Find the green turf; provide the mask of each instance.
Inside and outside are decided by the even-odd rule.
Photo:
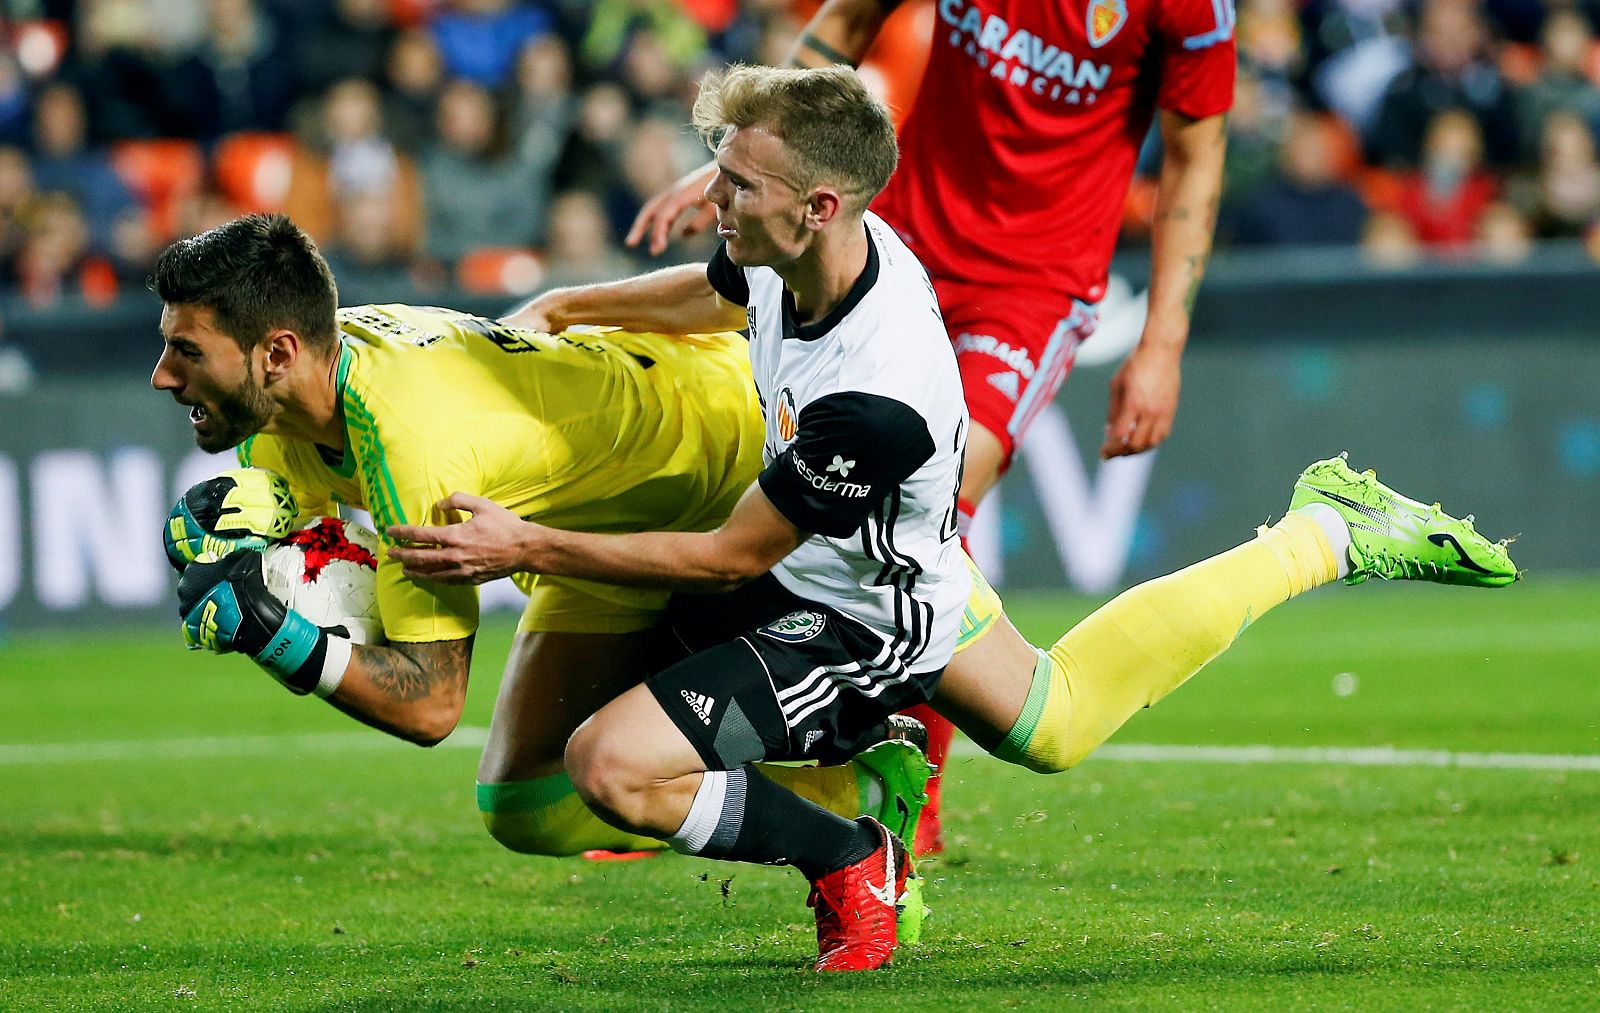
[[[814,943],[796,874],[671,857],[615,867],[516,856],[497,849],[479,827],[472,799],[473,749],[417,750],[359,730],[319,701],[291,698],[248,665],[182,652],[175,629],[151,634],[10,640],[0,654],[0,1009],[948,1009],[954,1007],[1188,1009],[1595,1009],[1600,978],[1600,773],[1091,761],[1073,773],[1046,779],[965,754],[951,765],[950,852],[929,868],[934,915],[924,945],[879,974],[824,979],[802,971]],[[1268,615],[1202,677],[1126,727],[1115,742],[1336,745],[1600,755],[1600,582],[1533,583],[1502,592],[1380,587],[1329,590]],[[185,759],[124,752],[95,761],[22,745],[203,738],[272,737],[258,753]],[[1080,600],[1015,596],[1008,604],[1027,633],[1044,640],[1092,606]],[[508,628],[485,630],[466,725],[485,726]]]

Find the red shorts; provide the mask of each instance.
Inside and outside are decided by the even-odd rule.
[[[1006,465],[1038,412],[1051,401],[1070,370],[1079,344],[1093,333],[1097,323],[1096,307],[1059,293],[1041,289],[987,285],[934,278],[933,283],[943,318],[957,355],[967,406],[973,423],[992,433],[1002,443]]]

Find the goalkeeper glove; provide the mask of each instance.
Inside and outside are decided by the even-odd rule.
[[[183,636],[190,649],[247,655],[295,694],[314,693],[326,697],[337,688],[353,650],[348,639],[330,634],[281,602],[266,589],[262,569],[262,554],[251,549],[238,549],[219,559],[204,557],[187,566],[178,584],[179,614],[183,621]]]
[[[218,558],[240,548],[260,549],[290,533],[298,512],[297,501],[286,480],[275,472],[257,468],[235,468],[195,485],[185,492],[169,514],[163,540],[169,561],[180,572],[204,552]]]

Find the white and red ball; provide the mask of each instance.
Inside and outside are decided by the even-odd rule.
[[[320,517],[263,550],[263,571],[267,589],[281,601],[320,627],[344,627],[354,642],[366,644],[383,643],[384,635],[376,595],[376,573],[379,545],[377,535],[363,526],[335,517]]]

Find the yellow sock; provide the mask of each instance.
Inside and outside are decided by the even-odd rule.
[[[816,766],[794,766],[757,763],[757,768],[770,780],[832,812],[852,820],[863,813],[861,793],[855,764],[820,767]]]
[[[1041,656],[1023,713],[995,755],[1044,773],[1073,767],[1120,728],[1133,714],[1165,697],[1225,650],[1254,621],[1281,602],[1337,578],[1337,561],[1322,528],[1308,516],[1293,512],[1251,541],[1167,576],[1131,588],[1083,620]]]
[[[607,824],[592,813],[577,794],[569,778],[563,773],[525,781],[477,784],[477,801],[484,822],[491,835],[504,846],[519,853],[558,856],[576,855],[588,850],[633,851],[666,849],[666,842],[653,838],[630,834]]]
[[[633,851],[666,849],[666,841],[627,833],[602,821],[582,802],[565,773],[525,781],[477,784],[477,799],[482,818],[492,837],[509,849],[520,853],[559,856],[576,855],[588,850]],[[861,796],[854,765],[827,767],[757,764],[763,773],[775,782],[833,812],[852,819],[861,814]]]

